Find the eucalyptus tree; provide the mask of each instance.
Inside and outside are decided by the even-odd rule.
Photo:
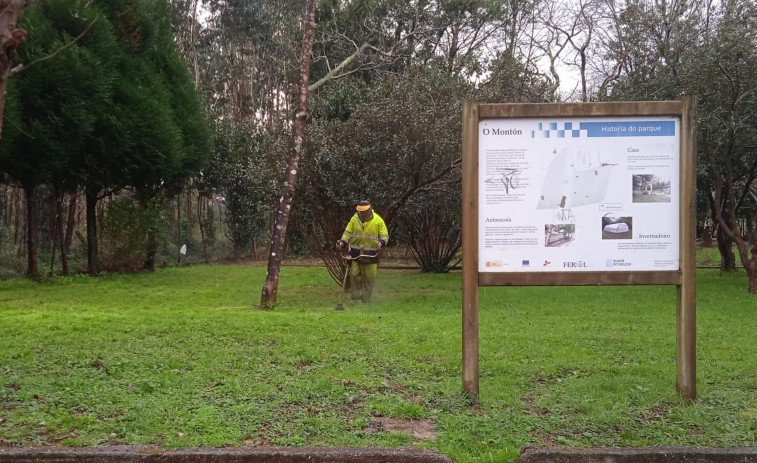
[[[255,122],[274,132],[289,123],[288,109],[292,106],[294,95],[292,88],[298,77],[298,46],[301,35],[298,22],[304,2],[291,0],[284,1],[264,0],[254,2],[238,0],[203,0],[202,5],[204,19],[201,23],[194,19],[196,1],[174,0],[174,26],[184,55],[192,65],[198,88],[205,95],[208,106],[216,117],[232,118],[238,122]]]
[[[309,99],[309,87],[310,69],[314,32],[316,27],[315,18],[315,0],[307,0],[302,22],[303,31],[298,100],[297,108],[292,126],[292,132],[285,176],[274,218],[274,227],[269,254],[266,279],[261,292],[261,306],[266,307],[275,304],[277,297],[279,276],[286,233],[294,197],[300,158],[307,126],[307,119]]]

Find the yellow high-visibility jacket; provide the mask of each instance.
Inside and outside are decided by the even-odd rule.
[[[371,219],[365,222],[361,222],[357,213],[353,215],[344,232],[341,239],[349,245],[349,253],[354,257],[362,254],[372,256],[360,258],[360,262],[367,263],[374,263],[377,261],[378,249],[376,243],[380,241],[383,247],[387,244],[389,239],[387,228],[382,218],[374,211]]]

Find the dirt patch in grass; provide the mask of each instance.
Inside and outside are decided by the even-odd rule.
[[[657,421],[666,419],[669,411],[667,407],[663,405],[658,405],[643,412],[636,420],[638,424],[646,425]]]
[[[546,433],[548,434],[540,435],[537,441],[529,446],[530,447],[540,448],[551,447],[558,447],[559,445],[556,439],[556,436],[550,433]]]
[[[532,416],[545,416],[550,414],[551,412],[548,408],[536,406],[535,399],[532,395],[528,395],[528,396],[521,398],[521,402],[525,405],[523,412],[524,414]]]
[[[540,387],[547,387],[548,383],[548,381],[541,372],[538,372],[537,374],[532,377],[532,381],[537,385]]]
[[[411,435],[417,440],[431,440],[436,438],[436,428],[435,423],[431,420],[414,420],[400,419],[385,417],[377,417],[372,419],[368,427],[364,428],[363,431],[368,434],[373,434],[384,431],[389,432],[400,432]]]
[[[20,391],[21,387],[18,383],[13,382],[9,382],[4,386],[14,392]]]

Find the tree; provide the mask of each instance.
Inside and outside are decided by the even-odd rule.
[[[236,261],[240,258],[243,250],[267,231],[275,200],[274,194],[281,167],[278,155],[283,151],[274,136],[254,128],[251,124],[217,121],[215,125],[215,147],[199,181],[199,188],[203,194],[221,197],[227,209],[226,220],[228,228],[228,236],[233,246],[232,255]]]
[[[102,2],[106,17],[113,23],[119,39],[119,55],[113,67],[119,77],[113,81],[113,98],[104,108],[95,130],[81,151],[75,153],[70,160],[71,170],[85,189],[87,204],[88,265],[90,274],[96,275],[99,271],[98,258],[96,204],[103,197],[122,188],[133,187],[144,207],[149,208],[153,198],[161,192],[178,188],[201,167],[211,148],[211,136],[192,81],[172,39],[169,7],[160,0],[124,0]],[[147,245],[145,268],[154,269],[155,242],[153,234]]]
[[[757,295],[757,200],[753,191],[757,177],[757,52],[757,7],[750,2],[728,1],[722,4],[722,16],[715,20],[713,34],[708,34],[701,58],[697,63],[702,72],[699,81],[703,111],[699,142],[710,178],[706,184],[713,219],[717,224],[720,233],[728,244],[728,249],[720,249],[723,254],[731,252],[730,245],[731,241],[736,245],[740,260],[749,278],[749,292]]]
[[[132,138],[134,144],[128,149],[143,162],[134,162],[130,171],[129,185],[135,188],[138,198],[144,207],[149,208],[152,201],[164,192],[170,195],[181,190],[184,186],[205,164],[212,149],[212,135],[193,80],[187,70],[186,63],[179,54],[173,39],[168,8],[162,1],[152,5],[150,14],[154,29],[153,37],[142,46],[144,52],[135,58],[144,62],[144,70],[137,75],[136,90],[141,90],[141,95],[132,95],[133,102],[143,98],[142,105],[159,104],[159,108],[135,108],[133,123],[139,136]],[[150,233],[147,246],[145,269],[154,271],[156,248],[155,235]],[[142,16],[139,21],[147,24],[148,19]],[[153,154],[146,158],[145,153]]]
[[[27,192],[29,209],[29,275],[36,275],[36,236],[33,210],[36,206],[34,192],[38,185],[52,185],[56,198],[83,186],[87,203],[87,240],[89,273],[99,273],[96,205],[101,198],[122,188],[133,187],[145,205],[159,192],[181,185],[200,168],[210,149],[211,138],[205,117],[185,65],[177,53],[171,32],[168,8],[163,1],[155,0],[89,1],[39,0],[28,9],[23,21],[35,32],[19,58],[24,65],[12,83],[11,93],[18,108],[13,137],[4,144],[0,164]]]
[[[291,146],[288,156],[286,180],[281,190],[281,195],[274,220],[274,228],[269,256],[266,279],[261,294],[261,306],[270,306],[276,302],[281,262],[284,245],[291,207],[294,195],[299,161],[307,126],[306,121],[308,110],[310,65],[315,27],[315,0],[307,0],[303,21],[304,33],[302,43],[302,53],[300,71],[299,103],[293,124]]]
[[[460,169],[460,102],[473,91],[472,86],[461,77],[447,75],[445,68],[435,67],[428,69],[417,67],[398,75],[388,75],[378,80],[356,101],[352,103],[347,115],[332,114],[337,118],[314,120],[304,170],[307,179],[304,183],[304,207],[316,203],[345,207],[352,206],[361,199],[370,199],[390,228],[399,211],[413,196],[423,192],[442,191],[454,194],[459,183]],[[343,88],[350,87],[350,83],[341,83],[332,87],[333,94],[340,95]],[[318,102],[319,108],[330,107],[334,101]],[[328,113],[335,113],[327,108],[319,110]]]
[[[750,292],[757,292],[757,234],[754,223],[755,200],[750,192],[757,176],[756,148],[757,144],[757,114],[754,109],[757,98],[757,10],[752,2],[733,0],[714,5],[696,0],[679,2],[630,2],[616,15],[618,36],[607,54],[616,62],[617,75],[609,81],[602,96],[614,99],[675,99],[685,92],[698,96],[699,129],[698,138],[699,157],[698,186],[710,210],[718,231],[717,236],[724,270],[735,269],[732,252],[733,242],[739,250],[739,256],[749,278]],[[640,47],[633,41],[638,38],[648,42],[648,46]]]
[[[35,192],[41,184],[52,184],[58,196],[75,187],[67,174],[67,156],[82,149],[82,142],[94,131],[100,108],[107,105],[110,95],[111,82],[114,77],[112,59],[116,43],[114,31],[106,21],[97,21],[102,12],[94,6],[80,2],[73,3],[61,0],[49,0],[30,7],[23,18],[24,26],[35,32],[18,57],[21,62],[35,64],[14,77],[9,93],[9,120],[13,123],[3,143],[0,159],[0,168],[9,174],[25,190],[27,209],[27,275],[34,277],[39,275],[37,264],[37,200]],[[89,33],[75,44],[71,38],[81,36],[85,30]],[[56,59],[46,59],[56,52]]]

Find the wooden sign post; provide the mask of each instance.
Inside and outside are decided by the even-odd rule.
[[[679,101],[602,103],[486,104],[466,100],[463,107],[462,170],[463,217],[462,336],[463,390],[473,399],[479,396],[479,286],[590,285],[677,285],[677,390],[685,399],[696,399],[695,213],[696,99],[686,95]],[[650,214],[659,213],[677,233],[657,234],[643,231]],[[576,242],[566,250],[553,247],[552,232],[559,229],[558,242]],[[552,255],[567,259],[553,269]],[[658,148],[678,146],[678,153],[666,153]],[[524,218],[520,212],[532,207],[532,217]],[[609,186],[628,189],[622,192],[607,191]],[[660,175],[659,166],[667,161],[670,165]],[[488,254],[485,261],[480,261],[482,251]],[[678,178],[664,178],[673,171]],[[488,211],[485,220],[480,211]],[[516,227],[510,223],[528,224]]]

